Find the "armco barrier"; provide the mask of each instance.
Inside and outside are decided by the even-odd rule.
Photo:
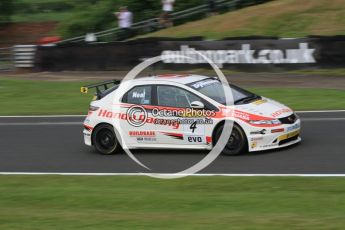
[[[59,45],[47,47],[42,46],[38,47],[36,56],[35,69],[39,71],[84,70],[127,70],[132,68],[143,60],[154,56],[163,55],[168,58],[160,67],[171,69],[179,69],[195,67],[199,68],[208,66],[205,60],[196,56],[194,51],[198,51],[216,63],[221,67],[227,69],[235,69],[249,71],[273,71],[281,69],[290,70],[304,68],[331,68],[344,67],[345,63],[345,37],[341,36],[333,37],[314,37],[295,39],[255,38],[240,38],[229,40],[207,41],[203,41],[199,39],[175,40],[142,39],[126,42],[120,42],[92,44],[73,44]],[[181,58],[171,58],[172,53],[190,57],[193,59]]]
[[[13,47],[13,51],[15,63],[15,67],[20,68],[30,68],[34,67],[34,63],[36,50],[37,45],[17,45]]]

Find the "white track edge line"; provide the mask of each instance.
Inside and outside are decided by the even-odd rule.
[[[303,122],[307,122],[320,121],[341,121],[345,120],[345,118],[301,118],[302,123]]]
[[[345,177],[345,174],[200,174],[184,175],[183,173],[184,176],[203,177],[221,176],[228,177]],[[141,173],[75,173],[43,172],[0,172],[0,175],[46,175],[69,176],[147,176],[147,174]],[[161,173],[162,174],[156,173],[151,174],[154,175],[160,175],[171,176],[175,175],[177,174]]]
[[[310,111],[294,111],[297,113],[334,113],[341,112],[345,112],[345,110],[314,110],[314,111],[312,110]]]
[[[22,122],[24,123],[0,123],[0,126],[49,126],[49,125],[53,126],[62,125],[83,125],[83,122],[30,122],[32,123],[26,122]]]

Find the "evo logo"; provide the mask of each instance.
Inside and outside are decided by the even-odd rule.
[[[203,142],[203,137],[201,136],[188,136],[187,138],[188,142],[193,143],[203,143],[204,141]]]

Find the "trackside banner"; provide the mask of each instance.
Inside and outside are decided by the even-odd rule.
[[[256,50],[251,47],[251,44],[242,44],[240,50],[197,50],[186,45],[181,45],[178,51],[167,50],[162,52],[162,56],[166,57],[163,63],[173,63],[178,64],[180,63],[191,64],[208,63],[202,56],[196,54],[200,53],[221,67],[225,64],[294,64],[299,63],[303,64],[308,63],[316,63],[316,60],[314,56],[315,50],[310,48],[308,43],[299,43],[297,49],[268,49]],[[185,56],[185,58],[181,57],[176,57],[176,55]]]
[[[345,36],[336,36],[334,37],[323,37],[292,39],[277,39],[267,38],[257,39],[239,38],[232,40],[219,40],[215,41],[189,40],[184,41],[176,40],[171,41],[167,40],[161,41],[157,39],[136,40],[127,42],[97,43],[91,44],[71,44],[52,46],[40,46],[37,52],[35,62],[35,69],[39,71],[84,70],[128,70],[146,59],[160,55],[164,56],[165,60],[159,67],[171,69],[200,68],[208,66],[207,61],[196,53],[200,53],[215,63],[220,67],[226,69],[234,69],[248,71],[273,71],[282,69],[289,70],[305,68],[336,68],[345,66]],[[185,57],[176,57],[178,55]]]

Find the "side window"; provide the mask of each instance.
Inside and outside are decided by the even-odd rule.
[[[137,86],[129,91],[127,94],[127,98],[125,100],[126,102],[131,104],[146,105],[150,105],[151,103],[151,86]]]
[[[190,108],[191,106],[191,102],[196,101],[201,101],[201,99],[193,94],[183,89],[177,88],[178,87],[166,86],[158,86],[157,89],[158,101],[158,105],[161,106],[171,107]]]

